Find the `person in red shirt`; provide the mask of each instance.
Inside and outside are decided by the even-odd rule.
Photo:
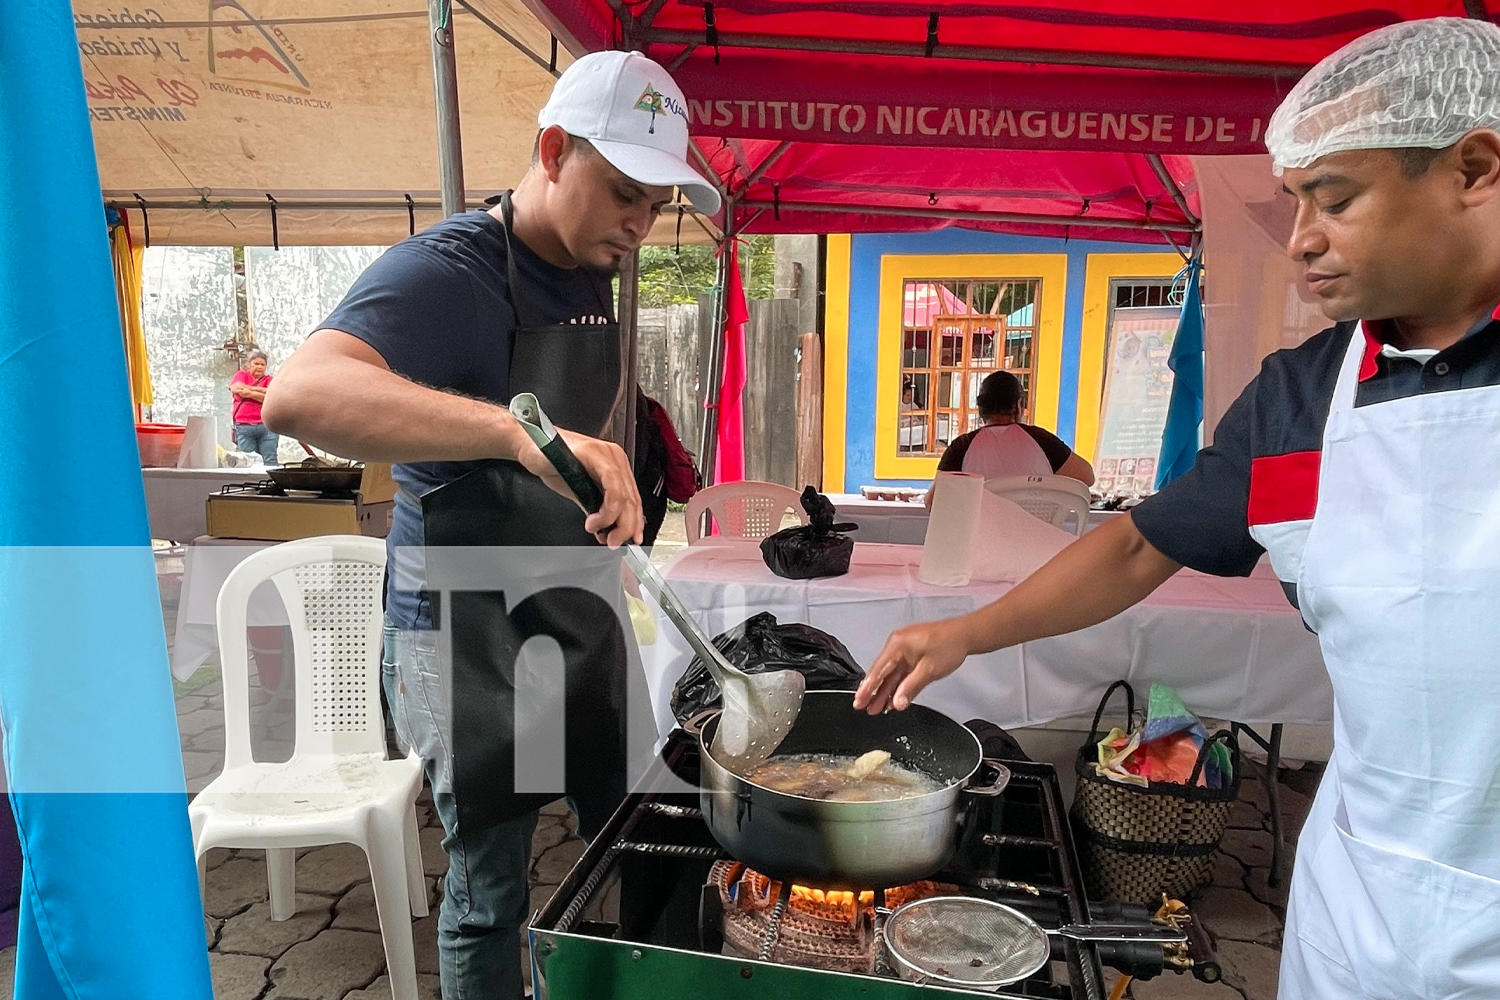
[[[262,419],[262,403],[273,376],[267,373],[268,359],[264,352],[257,349],[247,355],[246,368],[237,371],[231,379],[230,391],[234,399],[232,410],[235,444],[241,451],[260,454],[266,466],[276,465],[279,436],[267,428]]]

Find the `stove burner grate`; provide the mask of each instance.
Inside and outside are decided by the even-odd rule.
[[[880,895],[894,908],[912,900],[959,891],[952,887],[926,881],[889,889],[882,893],[823,890],[776,882],[736,861],[720,861],[710,870],[709,887],[718,893],[726,952],[745,957],[826,970],[870,974],[875,971],[878,957],[875,911]]]

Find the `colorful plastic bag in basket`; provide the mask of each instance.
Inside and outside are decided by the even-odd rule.
[[[1153,783],[1188,784],[1208,734],[1201,722],[1185,705],[1173,687],[1153,681],[1150,688],[1147,715],[1144,724],[1128,735],[1116,727],[1098,745],[1098,773],[1112,781],[1143,787]],[[1219,743],[1210,744],[1204,767],[1197,781],[1197,786],[1214,789],[1225,788],[1232,776],[1229,749]]]

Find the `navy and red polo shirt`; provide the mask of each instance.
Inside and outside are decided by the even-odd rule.
[[[1265,359],[1260,372],[1227,411],[1216,428],[1213,445],[1200,451],[1194,468],[1133,509],[1132,518],[1138,530],[1160,552],[1190,568],[1219,576],[1248,576],[1265,550],[1255,538],[1306,530],[1316,507],[1324,431],[1340,366],[1353,336],[1367,339],[1354,406],[1373,405],[1418,394],[1500,385],[1500,311],[1498,307],[1490,318],[1478,324],[1459,341],[1440,352],[1398,352],[1383,342],[1384,324],[1340,323],[1294,348],[1276,352]],[[1295,581],[1283,581],[1295,605]]]

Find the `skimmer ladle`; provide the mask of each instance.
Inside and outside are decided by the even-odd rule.
[[[623,548],[626,563],[709,670],[723,694],[723,710],[711,751],[728,768],[742,772],[768,758],[784,740],[796,721],[805,693],[805,677],[795,669],[748,674],[728,662],[693,620],[640,546],[628,542]],[[588,513],[596,513],[602,505],[603,495],[551,422],[532,393],[514,395],[508,408],[534,443],[539,447]]]

